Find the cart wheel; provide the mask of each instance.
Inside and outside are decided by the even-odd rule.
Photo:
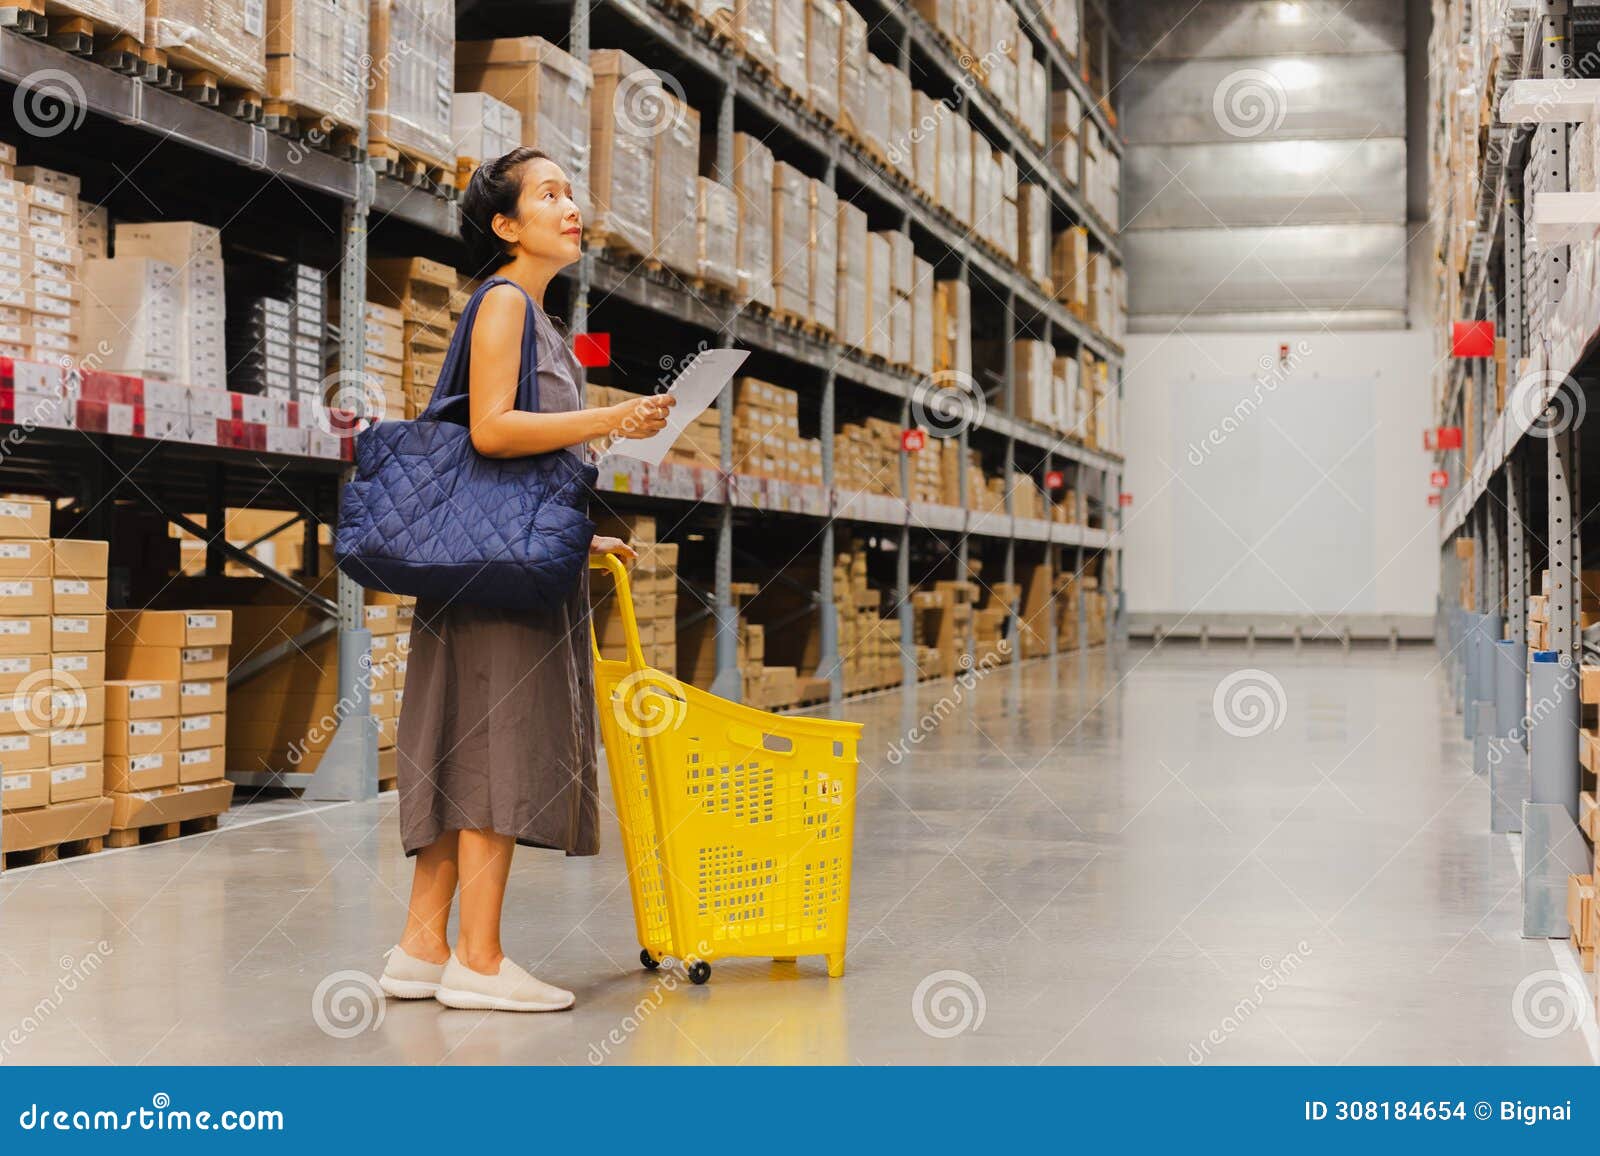
[[[711,966],[703,960],[690,964],[688,968],[688,975],[692,983],[696,985],[703,985],[709,979],[711,972]]]
[[[648,949],[641,948],[639,958],[642,966],[648,970],[655,971],[660,967],[660,961],[652,956]]]

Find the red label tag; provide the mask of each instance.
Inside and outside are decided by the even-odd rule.
[[[610,364],[610,333],[580,333],[573,336],[573,351],[580,364],[585,367],[602,367]]]
[[[1443,450],[1462,449],[1462,431],[1460,427],[1439,427],[1437,431],[1437,449]]]
[[[1123,508],[1127,508],[1133,506],[1134,498],[1131,493],[1124,492],[1119,494],[1119,505]]]
[[[1431,507],[1440,507],[1442,503],[1442,496],[1438,493],[1432,493],[1428,495],[1428,505]]]
[[[914,452],[922,450],[926,443],[926,434],[922,430],[913,428],[902,430],[901,441],[902,449],[907,452]]]
[[[1495,344],[1495,322],[1479,320],[1455,322],[1452,331],[1452,357],[1459,358],[1493,357]]]
[[[1430,485],[1436,488],[1442,489],[1448,485],[1449,476],[1447,471],[1441,470],[1435,470],[1430,473]]]
[[[1058,490],[1064,488],[1065,481],[1063,472],[1058,470],[1051,470],[1046,472],[1045,477],[1045,485],[1047,489],[1054,490]]]

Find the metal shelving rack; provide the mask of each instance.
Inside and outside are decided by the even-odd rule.
[[[1008,481],[1017,470],[1017,446],[1043,451],[1043,469],[1071,465],[1081,491],[1095,495],[1103,524],[1097,528],[1016,517],[1008,507],[1003,513],[973,512],[962,470],[960,509],[834,491],[835,403],[844,384],[898,400],[907,424],[918,378],[714,297],[693,292],[670,276],[631,268],[603,253],[589,253],[573,270],[572,329],[588,330],[591,293],[718,333],[722,342],[764,350],[820,375],[823,484],[804,509],[786,512],[820,521],[820,588],[813,597],[821,616],[822,660],[816,673],[831,680],[835,701],[843,693],[831,583],[836,521],[899,534],[900,563],[894,603],[901,620],[904,679],[916,681],[908,566],[912,533],[952,534],[959,572],[965,573],[971,537],[1004,542],[1006,579],[1012,579],[1018,542],[1045,544],[1053,581],[1066,551],[1080,574],[1092,552],[1108,558],[1116,586],[1106,591],[1108,641],[1120,634],[1120,457],[1075,444],[1012,416],[1010,347],[1019,309],[1027,310],[1047,343],[1062,334],[1109,362],[1112,386],[1120,392],[1122,350],[998,258],[970,243],[954,217],[922,200],[899,174],[885,170],[810,111],[779,96],[730,49],[677,19],[663,0],[604,0],[569,4],[568,50],[586,61],[595,24],[620,18],[654,41],[678,66],[702,72],[720,94],[715,109],[700,110],[716,121],[715,175],[730,183],[734,109],[741,103],[786,131],[833,182],[839,173],[900,216],[900,224],[955,258],[963,281],[974,273],[1005,293],[1003,333],[1007,340],[1005,405],[987,410],[973,431],[1001,442]],[[359,371],[364,359],[362,318],[368,228],[391,218],[450,244],[459,234],[457,205],[375,175],[367,166],[292,146],[280,137],[6,30],[0,34],[0,85],[15,86],[45,69],[67,74],[83,94],[84,111],[159,137],[202,165],[208,160],[260,173],[337,204],[342,221],[340,366]],[[315,774],[229,771],[242,786],[296,786],[314,798],[361,798],[376,793],[376,727],[360,673],[371,639],[363,625],[361,588],[340,575],[337,600],[318,598],[293,577],[272,573],[330,616],[307,635],[339,631],[341,698],[351,706]],[[602,487],[653,507],[698,503],[718,510],[713,612],[719,621],[717,690],[736,692],[733,582],[734,510],[767,508],[769,493],[732,472],[732,406],[723,404],[723,472],[687,491],[683,471],[626,468],[603,479]],[[1021,177],[1046,186],[1058,212],[1087,226],[1095,246],[1120,260],[1115,236],[981,89],[974,85],[928,23],[907,7],[886,2],[875,16],[896,35],[902,68],[915,50],[966,95],[959,108],[992,142],[1015,155]],[[320,485],[321,501],[304,502],[310,542],[314,523],[335,518],[337,463],[164,443],[157,458],[165,479],[188,483],[218,516],[238,487],[261,473],[288,481],[287,493]],[[1069,84],[1113,151],[1122,147],[1098,103],[1030,0],[1019,0],[1021,23],[1050,70],[1051,87]],[[145,459],[149,444],[112,435],[87,435],[101,448],[88,456],[83,492],[102,499],[115,487],[103,462]],[[208,572],[220,573],[225,559],[249,559],[217,536],[208,543]],[[1050,654],[1057,644],[1052,614]]]
[[[1450,474],[1439,522],[1441,593],[1437,633],[1445,651],[1465,737],[1475,742],[1474,771],[1490,775],[1492,831],[1522,831],[1524,842],[1523,920],[1527,936],[1565,935],[1564,890],[1568,871],[1586,872],[1587,850],[1575,826],[1578,800],[1541,798],[1538,766],[1565,765],[1577,783],[1578,741],[1575,727],[1541,728],[1539,703],[1528,706],[1529,595],[1539,593],[1535,576],[1548,566],[1548,650],[1577,698],[1576,666],[1582,661],[1578,582],[1582,566],[1581,450],[1590,437],[1581,414],[1600,402],[1595,359],[1600,318],[1588,318],[1576,343],[1548,323],[1567,288],[1570,247],[1525,245],[1539,196],[1566,191],[1569,125],[1556,95],[1577,81],[1575,36],[1600,31],[1600,5],[1572,0],[1522,0],[1508,6],[1496,75],[1498,122],[1490,126],[1477,209],[1477,234],[1469,253],[1462,304],[1464,318],[1492,319],[1508,344],[1505,407],[1497,412],[1493,365],[1482,360],[1452,361],[1436,414],[1441,425],[1463,428],[1463,449],[1436,453],[1435,464]],[[1471,538],[1475,605],[1459,609],[1456,591],[1463,574],[1455,543]],[[1529,153],[1545,158],[1537,192],[1523,188]],[[1517,695],[1496,690],[1502,663],[1516,663]],[[1519,94],[1549,92],[1551,98],[1500,105],[1519,81]],[[1544,369],[1518,381],[1517,362],[1526,355]]]

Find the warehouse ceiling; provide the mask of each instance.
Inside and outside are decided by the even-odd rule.
[[[1233,330],[1296,326],[1375,328],[1404,326],[1407,300],[1407,146],[1406,5],[1392,0],[1155,0],[1122,7],[1128,69],[1120,82],[1122,123],[1128,141],[1124,177],[1124,248],[1129,266],[1130,328],[1144,332]]]

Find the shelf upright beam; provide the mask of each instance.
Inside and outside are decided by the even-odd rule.
[[[1505,208],[1501,216],[1503,227],[1503,250],[1505,293],[1505,320],[1504,335],[1507,342],[1507,366],[1515,366],[1524,354],[1523,305],[1523,271],[1521,199],[1519,194],[1514,195],[1513,190],[1520,189],[1520,181],[1508,167],[1505,177],[1507,187]]]
[[[1525,544],[1525,502],[1522,457],[1514,452],[1506,461],[1504,472],[1506,515],[1506,594],[1507,637],[1514,642],[1517,653],[1525,658],[1526,638],[1527,574]]]
[[[918,675],[915,638],[915,615],[910,585],[911,525],[908,505],[906,518],[900,528],[897,567],[897,613],[899,624],[902,677],[902,686],[915,687]],[[909,453],[902,447],[899,454],[900,496],[909,503],[911,471]],[[900,68],[909,72],[910,48],[910,29],[902,25],[898,47]],[[912,421],[911,396],[914,392],[914,386],[902,403],[900,421],[902,430],[910,428]],[[900,230],[909,238],[912,214],[908,205],[903,205],[899,214]]]
[[[1009,425],[1005,436],[1004,483],[1004,510],[1008,520],[1008,530],[1004,549],[1003,580],[1009,588],[1015,587],[1016,533],[1014,498],[1016,479],[1016,442]],[[1015,367],[1016,325],[1016,292],[1008,288],[1005,296],[1002,334],[1004,341],[1003,362],[1005,379],[1003,393],[1005,415],[1014,423],[1016,412]],[[1005,635],[1015,643],[1018,635],[1015,601],[1008,604],[1008,615],[1005,625]]]
[[[711,692],[735,702],[743,702],[741,671],[738,665],[738,614],[732,598],[733,536],[734,384],[731,380],[723,390],[720,402],[720,455],[724,500],[719,510],[714,573],[714,614],[716,625],[716,672]],[[717,161],[720,179],[728,184],[732,178],[732,156],[733,116],[737,82],[737,64],[729,57],[724,61],[717,127]],[[724,345],[733,345],[734,327],[731,323],[724,332]]]
[[[1579,529],[1575,512],[1578,508],[1579,494],[1578,439],[1574,430],[1568,429],[1547,438],[1548,500],[1548,539],[1551,594],[1548,609],[1550,632],[1549,649],[1576,663],[1581,649],[1577,628],[1578,588]],[[1549,411],[1553,418],[1563,412],[1560,407],[1575,404],[1569,399],[1557,399]],[[1562,388],[1578,388],[1571,384]]]
[[[571,310],[572,333],[583,333],[587,331],[592,270],[590,257],[586,256],[577,263]],[[590,57],[590,4],[586,2],[573,3],[569,32],[569,53],[581,64],[588,66]],[[577,382],[581,398],[586,380],[586,369],[579,363]]]
[[[844,688],[838,641],[839,625],[834,578],[834,566],[837,555],[836,520],[831,507],[822,527],[819,564],[820,634],[819,658],[816,676],[828,679],[830,706],[836,707],[842,701]],[[835,489],[835,434],[837,426],[837,375],[830,366],[825,372],[822,388],[819,428],[823,487],[831,502]],[[837,161],[831,154],[825,168],[824,181],[831,188],[837,188]],[[731,131],[729,135],[730,154],[727,172],[732,176]]]
[[[1060,548],[1052,542],[1046,547],[1046,588],[1044,592],[1046,611],[1043,627],[1047,632],[1046,655],[1053,660],[1057,655],[1058,647],[1057,641],[1059,609],[1054,595],[1059,564]],[[1050,350],[1052,361],[1052,374],[1055,356],[1054,339],[1054,323],[1048,315],[1044,318],[1042,336],[1046,348]],[[1054,504],[1049,487],[1045,485],[1042,489],[1046,514],[1052,527],[1055,523]],[[1046,449],[1042,465],[1045,482],[1055,466],[1053,450]]]
[[[1573,63],[1567,0],[1535,0],[1540,36],[1539,75],[1550,80],[1566,80]],[[1539,191],[1559,192],[1567,190],[1568,158],[1567,142],[1568,124],[1557,121],[1537,124],[1533,130],[1532,147],[1539,158]],[[1567,245],[1542,250],[1540,259],[1543,263],[1540,291],[1548,294],[1549,307],[1553,308],[1561,299],[1566,285],[1569,253]],[[1532,207],[1533,199],[1525,188],[1523,201],[1529,211]]]

